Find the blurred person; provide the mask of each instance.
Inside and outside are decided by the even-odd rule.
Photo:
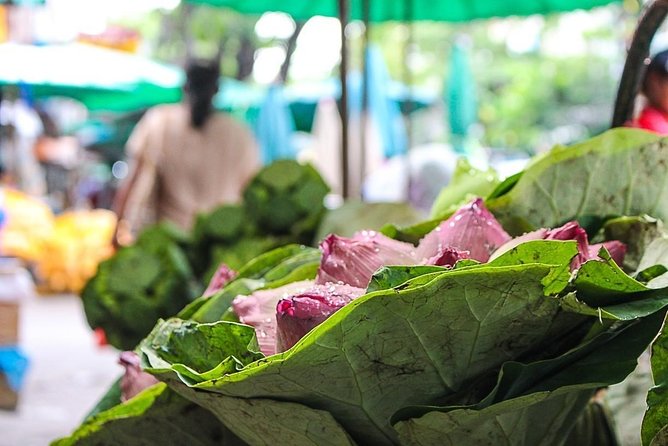
[[[53,113],[42,106],[35,104],[34,109],[41,123],[42,131],[36,139],[33,146],[33,155],[39,164],[43,176],[45,180],[46,189],[45,194],[47,199],[56,212],[62,211],[71,208],[77,201],[72,187],[78,173],[77,168],[81,163],[81,148],[76,137],[64,135],[61,130]]]
[[[187,65],[183,101],[178,104],[159,105],[148,110],[135,127],[127,143],[130,171],[115,196],[113,208],[119,219],[115,237],[115,244],[128,244],[135,233],[145,225],[159,221],[170,221],[185,230],[189,230],[197,213],[209,211],[217,205],[239,201],[244,187],[261,166],[257,144],[250,130],[243,124],[229,116],[214,109],[213,98],[218,91],[219,67],[217,62],[193,61]]]
[[[647,67],[642,83],[640,92],[642,96],[641,100],[644,102],[638,115],[626,125],[628,126],[647,130],[664,135],[668,135],[668,50],[664,50],[654,55],[651,59]]]
[[[46,181],[42,170],[36,158],[33,150],[35,142],[43,131],[42,124],[37,113],[30,103],[19,90],[13,90],[9,94],[5,91],[0,102],[0,160],[5,166],[7,178],[10,178],[17,188],[33,196],[43,196],[46,192]]]

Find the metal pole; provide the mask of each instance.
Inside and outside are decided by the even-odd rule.
[[[350,12],[350,7],[349,0],[338,0],[339,17],[341,24],[341,62],[339,67],[340,71],[341,93],[339,112],[341,117],[341,157],[342,179],[342,194],[344,199],[350,198],[348,165],[349,161],[348,106],[347,76],[348,68],[348,57],[345,30],[349,20]]]
[[[406,160],[406,176],[407,180],[406,185],[406,201],[410,203],[413,185],[411,176],[410,155],[413,139],[412,133],[413,129],[411,114],[412,88],[412,73],[410,69],[409,62],[411,47],[413,43],[413,0],[404,0],[404,21],[408,31],[403,56],[404,61],[403,80],[407,90],[407,99],[408,109],[405,121],[406,125],[407,147],[405,158]]]
[[[370,8],[370,0],[362,0],[362,17],[364,28],[362,51],[363,76],[362,79],[362,107],[360,119],[360,163],[359,180],[360,188],[362,187],[366,173],[367,145],[366,141],[367,133],[367,126],[370,121],[369,112],[369,65],[367,60],[369,44]],[[365,195],[361,194],[363,199]]]

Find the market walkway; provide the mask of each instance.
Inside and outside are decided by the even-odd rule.
[[[118,354],[112,347],[101,348],[95,345],[91,330],[86,323],[79,298],[71,295],[37,297],[22,303],[20,310],[20,345],[31,361],[29,370],[19,397],[19,404],[15,412],[0,411],[0,446],[46,446],[53,440],[70,434],[110,385],[122,372],[122,367],[116,364]]]

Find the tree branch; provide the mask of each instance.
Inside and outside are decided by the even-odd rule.
[[[280,68],[278,80],[281,84],[285,84],[287,77],[292,57],[295,50],[298,37],[305,23],[306,22],[297,22],[295,30],[288,40],[286,46],[286,56]]]

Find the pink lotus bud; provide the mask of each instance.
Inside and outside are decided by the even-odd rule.
[[[598,254],[601,248],[605,247],[616,264],[622,267],[627,248],[625,244],[617,240],[613,240],[589,246],[588,253],[588,259],[599,259]]]
[[[598,253],[603,245],[610,253],[612,258],[618,265],[622,264],[626,250],[626,246],[621,242],[617,241],[610,241],[594,245],[589,245],[588,238],[586,231],[581,227],[577,221],[570,221],[560,227],[552,229],[542,228],[515,238],[506,243],[493,253],[489,260],[497,258],[504,253],[523,243],[534,240],[575,240],[577,243],[578,253],[571,263],[571,270],[578,269],[585,261],[599,259]]]
[[[346,238],[331,234],[321,242],[320,247],[323,254],[316,281],[317,284],[336,283],[341,283],[361,288],[366,288],[372,276],[380,267],[390,265],[409,265],[419,263],[415,253],[415,247],[411,244],[391,239],[375,231],[362,231],[355,234],[354,238]]]
[[[156,384],[159,381],[152,375],[142,371],[140,365],[140,358],[134,351],[123,351],[119,357],[119,362],[125,369],[124,375],[122,376],[120,384],[121,392],[121,401],[126,401],[152,385]]]
[[[545,240],[576,240],[578,248],[578,253],[571,263],[571,269],[578,269],[583,263],[589,259],[589,246],[587,232],[581,227],[577,221],[571,221],[558,228],[548,230]]]
[[[310,288],[315,283],[312,281],[301,281],[288,284],[279,288],[256,291],[248,296],[241,295],[236,297],[232,303],[232,307],[240,322],[254,327],[255,329],[260,350],[264,354],[268,356],[276,353],[276,304],[282,299],[298,293]]]
[[[470,253],[467,251],[461,251],[447,246],[441,248],[439,252],[434,256],[430,258],[422,260],[422,263],[427,265],[444,266],[454,266],[458,260],[466,259],[470,259]]]
[[[312,329],[327,319],[335,312],[356,298],[364,294],[364,289],[350,286],[330,283],[324,285],[318,284],[300,293],[279,301],[276,310],[277,332],[277,351],[281,352],[290,348]]]
[[[447,248],[463,251],[468,251],[470,258],[482,262],[487,262],[492,252],[511,239],[491,213],[485,207],[482,199],[478,198],[461,208],[422,239],[417,249],[418,258],[428,259],[441,258]]]
[[[228,267],[225,263],[221,263],[211,279],[206,290],[204,292],[203,296],[208,297],[216,293],[221,290],[224,286],[236,277],[237,272]]]
[[[548,234],[548,229],[542,228],[535,231],[529,232],[517,237],[513,238],[504,244],[500,247],[490,256],[489,261],[493,260],[523,243],[536,240],[542,240],[546,238]]]

